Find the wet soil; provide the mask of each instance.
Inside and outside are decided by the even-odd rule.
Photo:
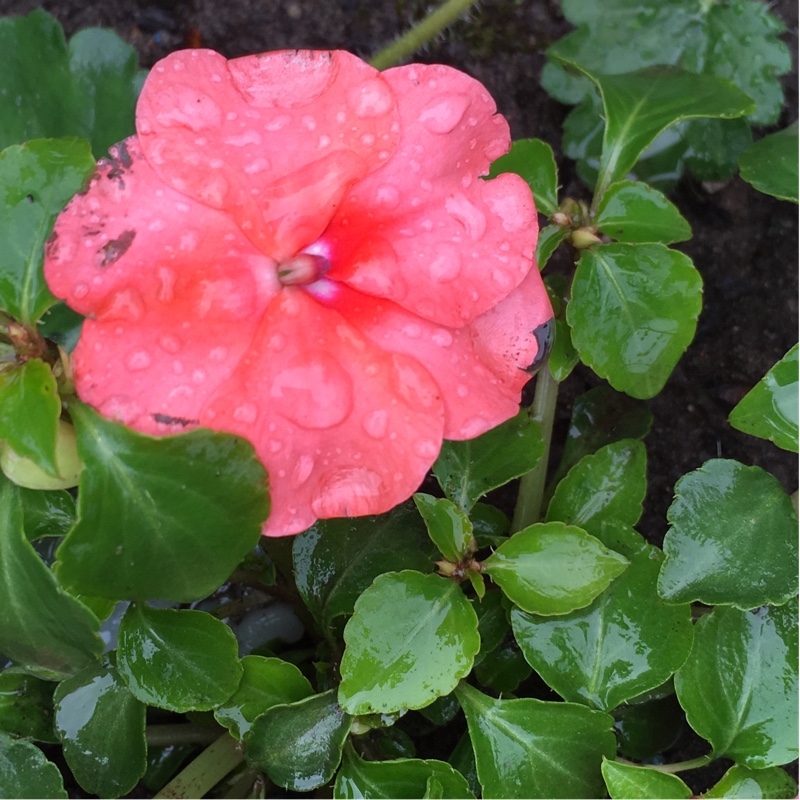
[[[798,207],[760,194],[736,177],[722,186],[708,187],[684,178],[672,197],[693,227],[694,239],[682,246],[702,274],[706,297],[696,337],[662,393],[649,402],[655,421],[647,442],[649,461],[649,494],[640,530],[653,542],[660,543],[667,528],[666,514],[677,478],[713,457],[726,457],[769,470],[791,492],[797,488],[797,458],[767,443],[731,429],[726,415],[754,383],[797,341],[798,317]],[[38,6],[59,18],[68,36],[90,24],[111,27],[138,49],[142,67],[149,67],[168,52],[188,45],[212,47],[229,57],[282,48],[344,48],[368,58],[404,31],[432,5],[418,0],[173,0],[118,0],[114,3],[79,0],[0,0],[0,14],[23,14]],[[572,164],[560,154],[561,125],[569,110],[552,100],[538,85],[546,47],[571,29],[560,13],[559,0],[487,0],[415,57],[417,61],[445,63],[460,68],[483,82],[495,97],[500,111],[508,118],[514,138],[537,137],[549,142],[556,151],[564,193],[589,200],[589,192],[576,177]],[[588,370],[579,367],[563,386],[555,427],[556,437],[566,434],[573,399],[599,382]],[[798,10],[793,0],[779,0],[769,5],[790,29],[784,40],[797,53]],[[788,104],[775,130],[797,119],[797,57],[793,74],[783,79]]]

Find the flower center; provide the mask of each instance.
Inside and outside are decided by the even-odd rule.
[[[278,280],[283,285],[304,285],[314,283],[325,275],[330,270],[330,263],[324,256],[306,252],[302,252],[279,264],[278,269]]]

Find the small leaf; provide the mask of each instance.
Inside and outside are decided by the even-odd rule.
[[[439,760],[399,759],[378,762],[362,760],[349,746],[345,751],[343,761],[337,777],[333,795],[336,800],[355,800],[360,797],[366,800],[417,798],[424,796],[428,782],[432,777],[438,782],[443,792],[437,796],[444,798],[474,798],[464,777],[448,764]]]
[[[616,749],[611,716],[570,703],[548,702],[532,699],[496,700],[461,682],[456,692],[466,716],[484,797],[521,798],[594,798],[602,796],[604,789],[600,768],[602,756],[612,758]]]
[[[60,588],[51,571],[47,568],[24,535],[22,506],[17,487],[0,477],[0,572],[4,577],[0,584],[0,639],[3,654],[36,676],[51,680],[59,680],[77,672],[97,659],[104,649],[99,634],[99,621],[88,609]]]
[[[433,568],[432,550],[425,526],[417,510],[411,504],[403,504],[382,515],[358,518],[322,520],[294,539],[292,545],[292,559],[297,587],[301,597],[323,630],[328,629],[332,620],[338,616],[351,614],[356,600],[378,575],[394,570],[409,569],[429,573]]]
[[[547,615],[565,614],[587,605],[608,586],[611,581],[623,572],[628,563],[627,559],[603,546],[601,542],[581,529],[558,522],[536,523],[517,533],[482,563],[483,569],[517,606],[532,614]]]
[[[243,671],[237,655],[238,646],[235,636],[228,626],[204,612],[188,610],[154,609],[142,604],[131,605],[119,625],[118,668],[133,695],[145,703],[176,712],[209,710],[224,703],[237,690]]]
[[[6,670],[0,674],[0,730],[16,736],[34,739],[41,742],[54,743],[58,742],[53,729],[53,697],[54,684],[23,673]]]
[[[553,151],[549,144],[539,139],[521,139],[513,142],[510,152],[493,162],[489,177],[493,178],[500,174],[510,172],[521,176],[530,186],[538,212],[551,216],[558,210],[557,192],[558,188],[557,169]]]
[[[553,274],[545,277],[545,286],[548,292],[555,315],[554,319],[553,340],[550,354],[548,358],[548,368],[555,381],[562,382],[567,378],[580,360],[572,342],[571,332],[565,318],[566,309],[571,289],[569,281],[565,275]]]
[[[543,270],[550,258],[561,243],[569,237],[570,229],[560,225],[548,225],[540,230],[538,238],[535,258],[539,271]]]
[[[744,800],[759,800],[768,798],[787,799],[797,797],[798,787],[794,779],[783,769],[776,767],[755,770],[739,765],[734,765],[725,774],[718,783],[704,794],[702,798],[740,798]]]
[[[59,684],[55,694],[55,725],[63,745],[66,761],[84,790],[102,797],[119,797],[131,791],[145,772],[146,766],[145,717],[146,707],[134,697],[125,685],[115,667],[106,663],[90,667]]]
[[[405,709],[418,709],[451,692],[460,679],[468,674],[480,645],[477,615],[458,585],[449,579],[410,571],[382,574],[359,598],[344,632],[346,646],[340,669],[342,677],[339,692],[340,704],[351,714],[391,713]]]
[[[612,711],[615,721],[615,730],[619,744],[619,751],[621,755],[641,761],[647,761],[676,745],[680,736],[686,733],[686,719],[675,695],[673,691],[664,697],[657,697],[640,703],[636,698],[619,706]]]
[[[663,683],[685,662],[692,644],[691,610],[689,606],[667,606],[660,601],[656,593],[656,583],[660,562],[659,551],[647,545],[637,554],[631,554],[631,565],[589,607],[562,617],[545,618],[526,614],[516,609],[511,612],[512,629],[526,659],[547,684],[568,701],[585,703],[602,710],[609,710]]]
[[[691,228],[675,206],[660,192],[645,184],[628,181],[621,181],[610,186],[600,203],[593,223],[608,236],[623,242],[660,242],[666,244],[688,240],[691,236]]]
[[[642,504],[646,490],[646,449],[639,439],[625,439],[607,445],[580,460],[558,484],[547,510],[547,521],[561,521],[594,532],[601,522],[609,520],[624,522],[632,526],[638,522],[642,512]]]
[[[249,655],[241,660],[243,672],[239,687],[231,697],[215,710],[214,716],[217,721],[228,729],[235,738],[240,739],[249,731],[255,719],[271,707],[282,704],[289,704],[303,699],[314,693],[309,682],[296,666],[280,659]]]
[[[504,643],[493,651],[475,667],[474,675],[480,684],[499,694],[509,694],[515,692],[520,684],[531,675],[531,668],[516,644],[513,640]]]
[[[769,135],[754,143],[743,152],[739,161],[741,177],[759,191],[798,204],[798,124],[796,122],[786,129]]]
[[[167,599],[185,602],[204,597],[220,586],[242,559],[258,542],[268,509],[265,473],[250,444],[237,437],[201,429],[160,439],[142,435],[98,415],[87,406],[74,402],[69,407],[78,432],[78,448],[84,464],[78,497],[78,522],[58,550],[60,580],[67,586],[81,592],[116,599]]]
[[[471,522],[464,512],[447,499],[438,499],[423,493],[416,493],[413,498],[416,505],[425,522],[431,539],[445,558],[454,563],[459,562],[467,552],[473,539]]]
[[[751,435],[770,440],[781,448],[798,453],[798,345],[795,345],[780,361],[776,363],[756,385],[737,405],[729,415],[729,422],[735,428]]]
[[[352,723],[352,717],[340,708],[336,700],[336,689],[289,704],[274,706],[256,720],[246,737],[248,763],[267,773],[270,779],[279,786],[297,792],[307,792],[329,782],[339,765],[344,745]]]
[[[683,141],[689,146],[683,157],[685,165],[699,181],[724,181],[731,177],[737,169],[739,157],[752,142],[753,138],[749,125],[745,118],[736,119],[694,119],[682,124]]]
[[[573,341],[583,361],[618,390],[640,399],[651,398],[662,389],[680,357],[693,338],[702,301],[702,280],[688,256],[658,244],[606,244],[583,251],[574,277],[571,301],[567,310]]]
[[[49,491],[20,488],[19,492],[22,503],[26,538],[30,541],[47,536],[58,537],[65,536],[73,526],[76,518],[75,502],[71,494],[65,490],[55,490]]]
[[[434,474],[447,497],[468,514],[477,500],[490,491],[530,471],[536,464],[544,451],[540,425],[522,410],[517,416],[474,439],[465,441],[445,441],[439,457],[433,467]]]
[[[478,630],[480,638],[480,649],[475,659],[476,665],[500,645],[510,631],[510,625],[503,602],[504,597],[502,591],[494,590],[486,593],[483,599],[471,601],[478,617]]]
[[[56,300],[47,287],[42,272],[44,245],[51,232],[56,216],[79,189],[94,166],[94,160],[86,142],[78,139],[47,140],[41,139],[9,147],[0,153],[0,238],[3,242],[3,253],[0,257],[0,307],[22,322],[32,326]]]
[[[602,773],[611,798],[615,800],[635,799],[648,800],[666,800],[670,798],[681,800],[692,796],[692,790],[677,776],[654,769],[603,759]]]
[[[16,739],[9,736],[5,732],[0,732],[0,791],[1,800],[20,800],[24,798],[69,798],[63,786],[63,779],[56,765],[48,761],[40,749],[30,742],[23,739]]]
[[[700,601],[709,605],[733,605],[744,610],[769,603],[784,603],[797,592],[797,520],[791,500],[777,479],[758,467],[748,467],[729,459],[713,459],[698,469],[682,477],[675,486],[675,499],[666,514],[671,526],[664,539],[665,561],[659,577],[659,594],[668,602]]]
[[[797,757],[798,725],[797,709],[798,687],[798,625],[797,602],[795,598],[784,606],[763,608],[753,612],[721,607],[703,617],[696,625],[694,646],[686,663],[676,674],[675,687],[680,702],[693,729],[712,744],[714,757],[726,757],[755,770],[788,763]]]

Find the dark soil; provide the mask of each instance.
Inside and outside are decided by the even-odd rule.
[[[683,247],[704,277],[705,299],[696,337],[662,393],[649,403],[655,422],[647,440],[650,486],[641,532],[659,544],[667,528],[666,514],[677,478],[713,457],[731,458],[769,470],[791,492],[797,488],[797,458],[768,443],[733,430],[727,423],[727,414],[753,384],[797,341],[798,317],[797,255],[798,249],[797,206],[761,195],[736,177],[714,191],[690,179],[683,179],[672,198],[693,226],[694,238]],[[68,36],[88,25],[110,26],[139,50],[142,67],[149,67],[168,52],[190,44],[211,47],[229,57],[282,48],[344,48],[368,58],[422,16],[430,4],[416,0],[201,0],[119,0],[115,3],[80,0],[0,0],[0,14],[23,14],[39,6],[59,18]],[[451,64],[481,80],[493,94],[502,113],[509,119],[514,138],[537,137],[551,143],[557,154],[564,191],[572,197],[589,199],[588,190],[578,181],[571,163],[559,155],[562,123],[569,110],[552,100],[538,85],[546,47],[569,30],[557,0],[488,0],[417,56],[415,60]],[[572,400],[599,381],[587,370],[579,368],[564,385],[555,427],[556,437],[566,432]],[[769,6],[790,28],[785,40],[796,54],[798,13],[793,0],[778,0]],[[776,129],[797,120],[797,58],[793,74],[783,80],[788,103]]]

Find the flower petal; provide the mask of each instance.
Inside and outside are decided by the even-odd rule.
[[[137,108],[137,129],[146,156],[167,184],[209,206],[227,210],[259,250],[280,261],[314,241],[324,229],[349,186],[379,166],[395,148],[398,136],[395,96],[382,75],[361,60],[343,51],[281,51],[229,60],[210,50],[186,50],[171,54],[156,65],[145,82]]]
[[[332,265],[330,276],[371,295],[388,298],[414,313],[444,325],[461,326],[495,305],[521,283],[532,267],[538,224],[530,189],[519,176],[506,174],[485,182],[478,177],[488,173],[490,163],[510,148],[509,129],[486,90],[469,76],[447,67],[413,65],[389,70],[383,74],[397,96],[402,137],[395,153],[382,168],[353,186],[321,240],[330,246]]]
[[[249,438],[269,471],[273,510],[263,532],[277,536],[301,532],[319,518],[383,513],[409,497],[418,487],[440,451],[443,429],[443,409],[437,384],[416,359],[380,350],[332,308],[326,308],[303,289],[286,288],[268,309],[246,355],[227,384],[200,415],[202,424]]]

